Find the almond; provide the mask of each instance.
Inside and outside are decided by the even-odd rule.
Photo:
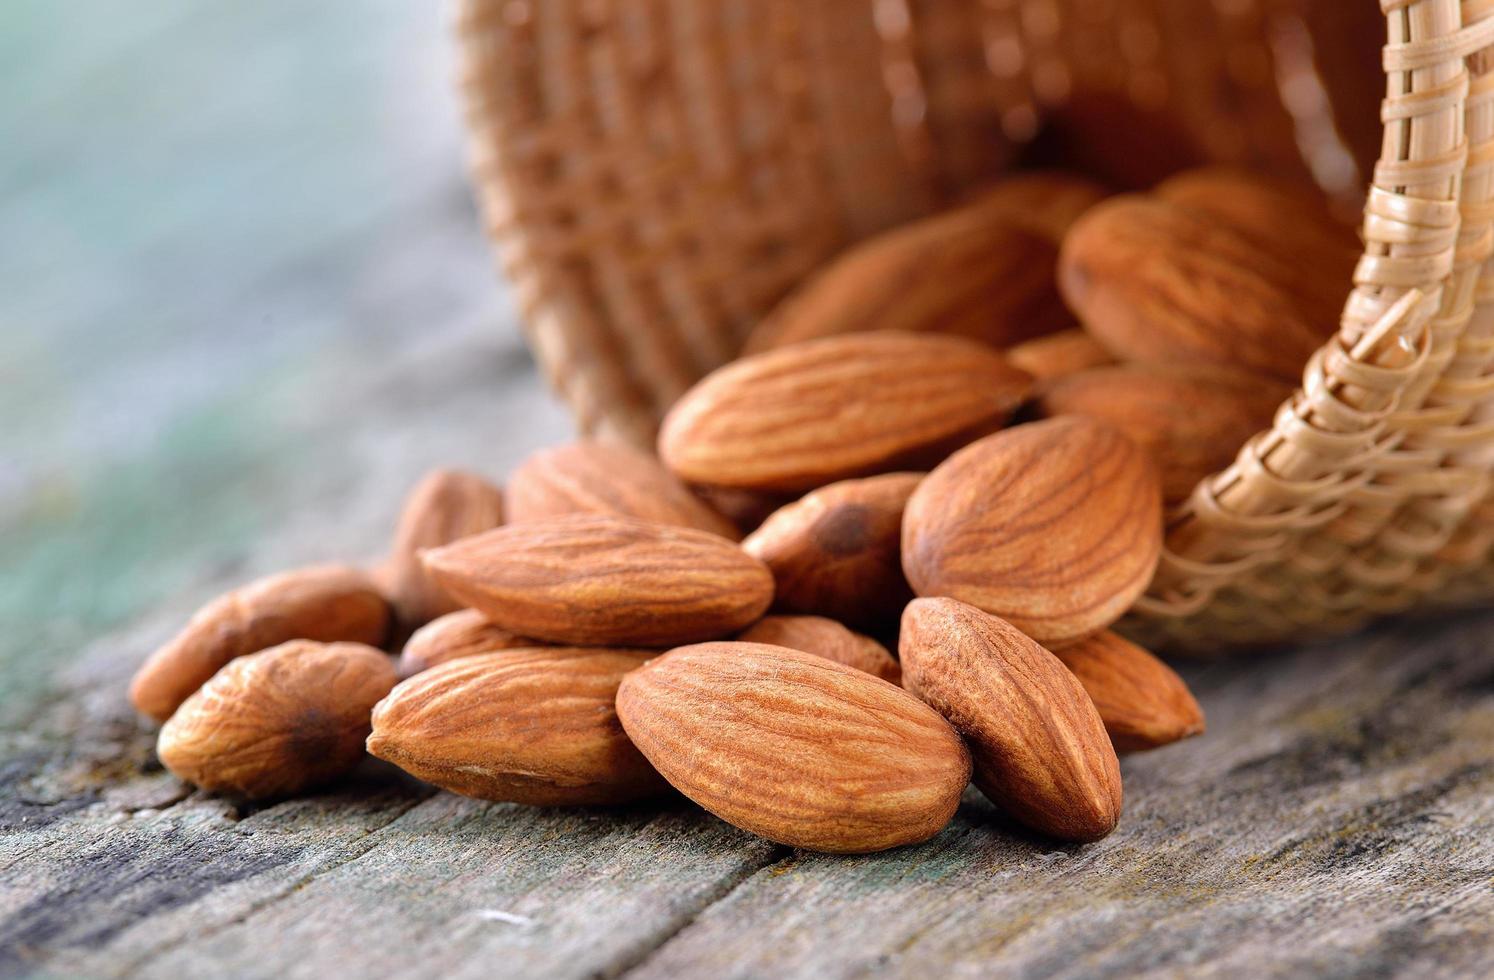
[[[423,554],[425,564],[437,583],[500,627],[519,634],[557,643],[593,646],[665,646],[730,635],[760,618],[772,601],[773,577],[764,565],[718,535],[620,517],[574,515],[499,528]]]
[[[998,215],[1005,220],[1042,235],[1055,243],[1059,243],[1069,229],[1085,212],[1108,196],[1106,189],[1087,178],[1057,170],[1031,170],[1007,176],[983,189],[974,198],[971,206]]]
[[[735,525],[714,511],[652,456],[630,447],[593,441],[584,441],[532,454],[508,480],[506,500],[509,522],[518,523],[579,513],[630,517],[662,524],[693,528],[736,540],[741,537]]]
[[[1205,363],[1239,367],[1268,374],[1295,385],[1311,355],[1336,331],[1343,297],[1342,281],[1325,290],[1319,269],[1304,270],[1204,213],[1162,200],[1132,196],[1110,200],[1086,213],[1065,240],[1060,275],[1065,297],[1088,330],[1120,359],[1168,363]]]
[[[810,341],[748,357],[713,372],[684,395],[665,417],[659,440],[660,454],[666,465],[689,483],[760,491],[803,492],[842,479],[930,465],[972,439],[999,428],[1025,396],[1031,379],[987,347],[962,338],[901,333],[871,333]]]
[[[852,631],[834,620],[818,616],[790,615],[777,615],[766,617],[737,636],[738,641],[784,647],[823,657],[870,674],[894,684],[901,682],[901,669],[888,650],[874,639]]]
[[[913,222],[858,244],[840,256],[782,302],[749,336],[744,351],[755,353],[811,339],[876,330],[890,330],[958,335],[1001,347],[1071,325],[1073,316],[1066,310],[1055,286],[1057,250],[1051,237],[1011,221],[1004,210],[976,204]]]
[[[631,740],[674,787],[726,822],[779,843],[826,852],[865,853],[929,839],[951,820],[970,774],[970,755],[954,731],[935,712],[895,686],[857,670],[811,654],[762,644],[723,642],[677,648],[624,678],[618,694],[617,711]]]
[[[535,805],[597,805],[623,803],[665,792],[666,784],[628,740],[618,719],[615,703],[619,683],[626,674],[643,664],[652,653],[611,649],[552,647],[502,650],[448,662],[401,683],[376,707],[367,751],[426,781],[465,796]]]
[[[957,453],[927,476],[910,498],[904,515],[902,557],[907,579],[920,596],[952,596],[1003,618],[1045,645],[1071,643],[1104,629],[1125,613],[1148,586],[1160,556],[1162,531],[1160,483],[1156,468],[1136,444],[1108,426],[1078,415],[1019,426],[982,440]]]
[[[1011,348],[1007,352],[1008,362],[1039,380],[1059,377],[1092,368],[1114,363],[1114,356],[1082,329],[1074,328],[1031,340]]]
[[[383,644],[389,629],[390,607],[367,575],[351,567],[327,565],[307,567],[263,578],[214,600],[197,612],[183,630],[151,656],[134,676],[129,697],[138,711],[159,721],[169,718],[183,702],[231,660],[295,639]]]
[[[397,525],[390,556],[378,576],[389,596],[401,624],[412,629],[461,607],[430,581],[418,559],[418,551],[440,546],[501,525],[504,519],[502,491],[476,475],[454,470],[436,470],[426,476],[408,496]]]
[[[830,484],[777,511],[742,543],[745,551],[764,562],[774,574],[778,607],[793,612],[818,614],[875,631],[895,625],[903,607],[913,596],[901,568],[901,523],[906,502],[925,474],[899,473]]]
[[[1093,369],[1050,381],[1043,387],[1036,404],[1042,416],[1084,415],[1110,424],[1146,450],[1160,469],[1164,502],[1171,504],[1185,500],[1200,481],[1230,465],[1248,439],[1270,425],[1277,409],[1294,394],[1292,386],[1268,377],[1231,369],[1206,366],[1133,364]]]
[[[916,599],[904,612],[900,643],[905,686],[945,716],[971,745],[976,786],[1015,819],[1042,833],[1065,840],[1092,841],[1108,835],[1120,818],[1122,787],[1117,757],[1100,717],[1079,681],[1055,656],[1007,622],[953,599]]]
[[[507,649],[545,646],[543,642],[518,635],[494,625],[476,610],[464,609],[443,616],[418,629],[406,642],[398,662],[398,674],[406,678],[451,660]]]
[[[743,534],[747,534],[759,527],[767,517],[775,511],[796,499],[794,495],[761,493],[751,491],[709,486],[696,486],[692,489],[714,510],[724,516]]]
[[[374,648],[356,643],[323,643],[295,640],[231,661],[185,701],[160,730],[157,749],[161,762],[178,778],[208,790],[255,799],[285,796],[321,784],[345,772],[361,759],[374,705],[390,691],[397,679],[389,657]]]
[[[1181,678],[1157,657],[1108,630],[1055,653],[1081,683],[1096,708],[1117,752],[1135,752],[1159,747],[1205,731],[1204,714]]]

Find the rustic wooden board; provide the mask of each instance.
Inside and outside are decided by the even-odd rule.
[[[866,976],[1294,975],[1452,977],[1494,975],[1494,619],[1486,614],[1395,626],[1337,645],[1185,669],[1211,718],[1205,738],[1125,761],[1127,808],[1120,831],[1097,845],[1064,848],[1021,834],[972,792],[952,826],[926,846],[858,859],[808,855],[753,839],[680,802],[602,811],[531,810],[438,794],[373,763],[323,794],[263,807],[240,806],[182,788],[153,762],[152,732],[130,714],[122,693],[130,672],[198,603],[236,582],[303,561],[377,556],[404,489],[431,465],[458,464],[499,476],[527,451],[565,436],[569,423],[542,391],[496,285],[465,189],[438,19],[428,5],[382,0],[159,1],[118,20],[106,0],[21,1],[0,13],[0,418],[0,885],[0,976]]]

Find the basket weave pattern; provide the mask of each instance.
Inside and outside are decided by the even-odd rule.
[[[1349,629],[1375,616],[1493,595],[1494,275],[1486,275],[1494,228],[1494,0],[1257,0],[463,0],[459,24],[475,173],[489,227],[518,294],[538,359],[588,431],[647,444],[665,408],[699,376],[735,355],[748,329],[791,288],[848,243],[956,200],[984,181],[1025,161],[1049,159],[1095,170],[1119,186],[1144,184],[1184,165],[1226,161],[1280,174],[1310,175],[1342,198],[1369,184],[1362,229],[1365,246],[1336,336],[1305,367],[1301,390],[1226,471],[1205,481],[1169,519],[1166,551],[1154,584],[1126,625],[1149,642],[1202,649]],[[1367,53],[1382,42],[1382,73],[1362,70]]]

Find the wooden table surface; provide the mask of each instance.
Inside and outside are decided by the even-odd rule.
[[[1494,976],[1494,620],[1487,613],[1386,627],[1340,644],[1184,668],[1211,720],[1207,737],[1123,762],[1128,803],[1120,830],[1095,846],[1060,846],[1019,833],[973,792],[949,828],[927,845],[864,858],[815,856],[759,841],[680,803],[615,810],[539,810],[470,801],[420,786],[373,764],[322,794],[259,808],[188,791],[154,763],[151,730],[132,715],[122,695],[129,673],[197,604],[237,582],[304,561],[377,557],[404,489],[429,467],[454,463],[499,477],[530,449],[566,437],[570,423],[537,381],[479,231],[463,175],[449,52],[436,6],[399,0],[165,0],[124,6],[100,0],[11,0],[0,16],[0,604],[0,976],[945,976]]]

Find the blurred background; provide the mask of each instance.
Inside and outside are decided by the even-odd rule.
[[[405,0],[255,0],[161,0],[125,7],[108,0],[9,0],[0,7],[0,618],[0,717],[42,681],[42,667],[168,596],[206,598],[218,583],[272,569],[243,566],[253,545],[269,535],[300,535],[280,550],[308,560],[368,558],[382,544],[402,491],[427,465],[458,464],[498,476],[518,454],[570,432],[569,421],[537,382],[481,229],[466,176],[446,5]],[[387,413],[400,414],[399,446],[389,445]]]

